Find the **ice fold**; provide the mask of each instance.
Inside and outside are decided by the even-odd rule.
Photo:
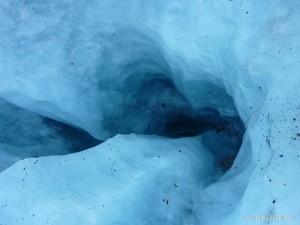
[[[173,152],[180,146],[188,146],[186,150],[195,150],[194,141],[162,139],[131,136],[118,136],[93,149],[73,155],[21,161],[0,174],[1,185],[0,192],[0,222],[6,224],[31,224],[43,221],[60,222],[64,224],[110,224],[116,223],[127,224],[243,224],[260,216],[256,224],[274,223],[274,216],[289,216],[288,224],[299,224],[300,179],[299,174],[299,109],[300,33],[299,2],[276,0],[271,2],[253,1],[249,2],[227,1],[210,2],[206,1],[110,1],[23,1],[2,0],[0,4],[0,80],[0,96],[8,102],[42,116],[69,123],[86,131],[95,137],[104,140],[116,134],[104,123],[114,112],[118,117],[126,99],[126,93],[132,94],[130,87],[141,85],[140,75],[146,70],[151,72],[149,78],[167,76],[194,110],[206,107],[216,108],[224,115],[239,116],[245,124],[246,131],[240,151],[230,170],[222,177],[208,186],[198,184],[211,172],[206,162],[211,162],[209,157],[199,161],[197,157]],[[158,160],[156,144],[160,145],[169,161]],[[116,168],[109,164],[109,157],[117,157],[122,167]],[[136,150],[135,158],[127,153],[129,146]],[[190,193],[197,193],[193,205],[190,200]],[[119,146],[120,152],[110,148],[113,143]],[[143,124],[137,122],[133,129],[138,130]],[[183,182],[174,183],[174,177]],[[186,158],[175,158],[182,155]],[[145,124],[150,121],[146,117]],[[146,175],[138,181],[142,174]],[[173,204],[173,196],[177,204]]]
[[[174,139],[164,138],[155,136],[118,135],[98,146],[83,152],[65,156],[56,156],[21,160],[10,169],[3,171],[0,178],[1,182],[7,184],[0,187],[0,192],[5,193],[13,190],[14,195],[1,196],[1,223],[6,224],[50,224],[55,223],[64,224],[177,224],[196,223],[199,219],[199,212],[201,212],[201,191],[207,186],[216,180],[220,174],[214,171],[213,157],[201,143],[201,137]]]

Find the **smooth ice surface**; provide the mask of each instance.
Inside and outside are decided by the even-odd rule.
[[[33,224],[34,220],[63,224],[98,224],[98,220],[106,224],[119,222],[123,224],[206,224],[244,224],[248,216],[286,216],[292,219],[281,223],[299,224],[300,179],[299,175],[300,101],[300,43],[300,2],[295,0],[253,1],[242,2],[233,0],[209,1],[135,1],[112,1],[96,0],[87,2],[82,0],[40,2],[36,0],[29,1],[1,0],[0,5],[0,97],[15,105],[44,117],[50,118],[82,129],[102,141],[129,128],[130,132],[142,133],[146,128],[151,129],[153,114],[159,114],[166,108],[181,110],[190,107],[189,114],[206,112],[211,116],[215,108],[224,118],[240,116],[246,127],[243,144],[233,165],[220,179],[206,183],[207,178],[214,177],[211,167],[217,161],[205,155],[201,144],[196,157],[185,156],[182,162],[172,150],[183,145],[192,150],[196,139],[159,139],[152,137],[130,136],[128,144],[138,151],[133,159],[126,146],[118,146],[125,151],[111,153],[108,144],[116,144],[120,138],[126,143],[127,136],[117,136],[95,148],[72,155],[21,161],[1,173],[0,209],[2,224]],[[163,143],[168,165],[154,162],[155,145]],[[100,157],[110,155],[118,158],[122,168],[114,173],[108,159]],[[218,152],[218,143],[210,143],[211,135],[204,134],[199,137],[214,152]],[[183,213],[186,206],[190,209],[189,198],[183,193],[197,193],[190,190],[199,189],[199,195],[195,194],[194,208]],[[132,173],[135,180],[144,172],[149,174],[135,184],[130,177]],[[168,192],[172,198],[167,206],[161,199]],[[175,188],[172,178],[187,179]],[[262,219],[255,224],[278,223]],[[102,200],[110,206],[101,208]],[[138,107],[140,102],[146,106],[144,110]],[[72,163],[63,163],[65,159],[72,159]],[[176,125],[182,120],[175,116]],[[197,172],[190,169],[195,164]],[[75,185],[68,190],[68,183]],[[178,91],[171,96],[172,90]],[[227,139],[225,134],[220,140]],[[169,147],[176,142],[175,148]],[[185,171],[184,175],[177,171]],[[153,91],[144,92],[140,89]]]
[[[140,136],[132,135],[124,136],[118,135],[102,144],[87,151],[65,156],[46,157],[33,159],[26,159],[19,162],[9,170],[4,171],[1,175],[0,182],[7,184],[0,187],[1,194],[13,190],[14,195],[1,196],[1,205],[0,216],[2,224],[95,224],[197,224],[201,219],[201,194],[204,188],[216,180],[219,174],[214,172],[213,157],[203,146],[199,137],[176,139],[171,139],[153,136]]]

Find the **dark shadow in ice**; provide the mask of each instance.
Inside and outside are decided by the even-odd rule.
[[[8,153],[17,156],[25,157],[68,154],[68,153],[77,152],[97,145],[102,142],[94,138],[85,131],[68,124],[45,117],[33,112],[19,107],[1,98],[0,99],[0,145],[9,146],[5,149],[10,149]]]
[[[120,79],[109,80],[104,86],[105,81],[99,83],[102,90],[107,88],[115,94],[111,98],[117,95],[119,99],[111,106],[112,110],[108,112],[104,112],[103,127],[113,136],[116,134],[127,134],[131,133],[142,134],[151,134],[174,138],[196,136],[203,133],[203,142],[208,149],[215,155],[216,162],[216,166],[223,171],[230,169],[242,143],[243,136],[245,129],[244,124],[238,116],[224,116],[220,112],[220,106],[234,105],[233,100],[227,93],[224,87],[219,83],[214,83],[209,77],[202,76],[198,83],[193,84],[193,88],[208,89],[207,96],[194,96],[193,101],[199,99],[205,107],[199,107],[195,108],[187,99],[181,88],[177,85],[182,85],[180,80],[181,72],[177,65],[173,65],[169,62],[161,42],[156,40],[160,40],[153,33],[129,28],[116,31],[113,35],[107,37],[103,42],[109,40],[110,45],[107,45],[103,59],[106,65],[99,72],[101,77],[104,70]],[[213,94],[218,97],[215,100],[219,108],[214,108],[212,103],[205,103],[204,99],[208,99]]]

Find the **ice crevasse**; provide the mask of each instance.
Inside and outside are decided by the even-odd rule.
[[[255,220],[255,224],[299,224],[299,212],[300,122],[300,3],[296,1],[183,1],[103,1],[15,1],[1,0],[0,5],[0,169],[0,224],[173,224],[244,224]]]

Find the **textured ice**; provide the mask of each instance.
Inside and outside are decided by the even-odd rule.
[[[281,223],[299,224],[300,179],[299,175],[300,97],[300,43],[300,6],[298,1],[260,1],[242,2],[226,0],[217,2],[199,1],[88,1],[15,1],[1,0],[0,5],[0,74],[1,120],[0,149],[1,159],[7,166],[20,158],[19,152],[26,152],[25,157],[33,156],[37,150],[38,155],[63,154],[70,152],[61,141],[65,132],[44,137],[46,145],[56,146],[50,148],[41,145],[45,133],[39,133],[37,127],[41,127],[41,131],[53,133],[53,127],[41,123],[42,118],[87,132],[104,143],[92,149],[65,156],[54,156],[22,160],[0,173],[1,186],[0,191],[0,224],[74,224],[245,224],[250,216],[286,216],[292,219]],[[233,161],[240,139],[235,140],[243,129],[237,117],[242,119],[246,129],[242,145],[232,166],[224,175],[217,165]],[[142,135],[155,134],[171,137],[201,135],[194,137],[177,139]],[[260,218],[255,224],[279,223]],[[32,128],[36,132],[27,133],[26,127]],[[141,135],[116,135],[133,132]],[[33,139],[40,140],[32,148]],[[75,141],[73,134],[67,140]],[[5,127],[6,121],[14,125]],[[15,113],[10,107],[18,108]]]
[[[17,191],[14,197],[16,202],[4,206],[0,213],[1,218],[5,218],[7,224],[19,223],[24,224],[124,224],[180,224],[195,223],[200,220],[201,204],[201,190],[216,180],[218,173],[214,173],[214,168],[212,163],[213,157],[201,144],[201,138],[197,137],[180,139],[170,139],[152,136],[143,136],[131,135],[127,136],[117,136],[96,147],[84,152],[62,157],[52,157],[22,160],[9,170],[4,171],[0,179],[1,183],[12,177],[14,181],[0,187],[1,194],[13,190]],[[11,196],[2,196],[1,201],[10,202]],[[19,177],[20,172],[23,176]],[[10,214],[13,210],[14,214]]]
[[[28,157],[33,157],[51,155],[58,155],[72,153],[92,147],[102,142],[93,138],[87,132],[63,123],[58,122],[46,117],[41,116],[28,110],[20,108],[0,98],[0,163],[0,171],[8,167],[20,159]]]

